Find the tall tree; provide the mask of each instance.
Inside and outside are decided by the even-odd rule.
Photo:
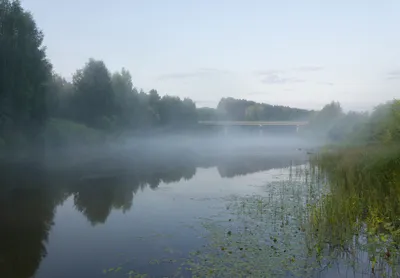
[[[109,128],[110,123],[115,112],[115,98],[112,86],[111,78],[110,74],[103,61],[99,61],[92,59],[90,59],[83,69],[77,71],[73,77],[73,82],[75,90],[75,94],[76,116],[77,120],[89,126],[93,127],[106,129]]]
[[[51,79],[47,87],[47,104],[48,116],[51,117],[66,118],[70,118],[73,116],[71,111],[72,107],[72,103],[71,103],[73,95],[74,90],[73,89],[73,85],[58,74],[53,74]]]
[[[111,80],[113,89],[115,96],[116,113],[117,117],[117,123],[120,128],[131,128],[135,127],[137,119],[137,115],[139,108],[139,99],[137,91],[133,86],[132,78],[130,72],[123,68],[120,72],[115,72],[112,76]]]
[[[0,0],[0,133],[6,138],[11,134],[19,133],[24,135],[30,140],[34,142],[38,139],[43,127],[47,116],[46,109],[46,85],[50,78],[51,74],[51,65],[46,57],[45,47],[42,45],[43,41],[43,34],[37,27],[35,22],[31,14],[23,9],[19,1]]]
[[[148,96],[148,107],[152,124],[153,125],[158,125],[160,122],[160,111],[159,113],[160,107],[160,100],[161,98],[158,93],[157,90],[153,89],[149,91]]]

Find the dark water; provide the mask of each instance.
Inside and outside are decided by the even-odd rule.
[[[129,277],[129,274],[145,273],[152,277],[172,277],[179,266],[179,260],[206,243],[201,236],[201,219],[214,217],[224,209],[223,197],[234,195],[241,196],[260,193],[265,183],[285,179],[289,173],[289,167],[306,164],[307,160],[306,152],[297,150],[258,150],[253,151],[200,154],[170,151],[153,155],[134,155],[129,153],[109,155],[100,159],[82,159],[85,163],[74,163],[61,167],[51,167],[52,162],[45,165],[10,165],[2,168],[0,199],[0,277],[22,278],[75,277]],[[102,273],[112,267],[114,271]]]
[[[57,167],[33,165],[10,165],[2,168],[0,199],[0,277],[22,278],[35,277],[43,278],[52,277],[105,277],[102,270],[122,266],[121,270],[106,276],[117,277],[128,277],[126,273],[131,270],[157,277],[169,276],[176,271],[177,264],[163,259],[173,260],[183,257],[204,243],[193,227],[199,224],[199,218],[212,216],[222,204],[221,197],[233,194],[245,195],[257,192],[257,186],[280,177],[283,168],[306,162],[305,153],[293,151],[283,153],[274,151],[229,154],[197,155],[185,153],[164,153],[159,156],[143,156],[134,158],[130,154],[109,156],[100,160],[90,160],[83,164],[76,163],[67,167]]]

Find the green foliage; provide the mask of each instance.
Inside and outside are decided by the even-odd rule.
[[[47,89],[47,101],[48,117],[54,117],[61,118],[72,119],[73,115],[71,109],[73,106],[72,99],[74,91],[73,85],[62,77],[56,74],[53,74],[51,79],[48,84]]]
[[[385,271],[392,268],[392,275],[397,277],[400,263],[400,252],[398,248],[400,241],[400,222],[398,216],[400,212],[400,175],[400,145],[392,145],[376,144],[376,145],[342,148],[321,153],[312,159],[312,165],[316,166],[327,181],[328,191],[313,207],[310,218],[312,230],[319,231],[311,236],[312,240],[322,242],[330,242],[322,248],[333,248],[351,251],[351,256],[356,259],[356,252],[366,252],[370,258],[370,269],[373,273],[378,270]]]
[[[77,121],[85,124],[91,127],[105,129],[104,123],[105,121],[105,117],[109,117],[113,115],[115,111],[115,99],[111,81],[111,77],[109,72],[104,63],[105,62],[90,59],[83,69],[78,70],[73,77],[73,83],[75,91],[73,101],[76,111],[75,113]]]
[[[249,121],[259,121],[263,120],[265,112],[265,109],[263,105],[262,105],[256,104],[258,105],[252,105],[247,107],[245,111],[245,119]]]
[[[109,73],[103,62],[91,59],[83,69],[77,71],[74,77],[73,84],[69,83],[55,75],[51,88],[56,92],[54,98],[50,100],[54,105],[54,111],[52,115],[62,118],[72,120],[90,127],[112,132],[127,130],[135,131],[134,130],[158,127],[181,127],[190,124],[192,125],[197,123],[197,116],[195,103],[191,100],[168,96],[160,97],[157,91],[153,89],[146,93],[141,90],[140,92],[134,87],[130,73],[124,69],[111,75]]]
[[[378,105],[370,115],[367,113],[360,113],[351,111],[347,113],[343,113],[339,103],[333,102],[327,105],[320,111],[314,115],[305,131],[306,134],[318,137],[335,143],[356,144],[389,144],[400,141],[400,100],[395,100],[384,104]]]
[[[336,130],[335,132],[335,127],[340,127],[340,120],[345,118],[345,116],[339,103],[337,102],[332,102],[324,106],[322,110],[314,114],[311,118],[308,126],[306,130],[311,133],[316,137],[321,138],[328,137],[330,131],[334,132],[334,137],[340,136]]]
[[[160,100],[160,117],[162,125],[173,125],[186,126],[190,124],[192,125],[197,123],[197,115],[195,103],[191,100],[186,98],[182,101],[177,97],[165,96]]]
[[[337,117],[335,121],[328,131],[327,135],[331,142],[342,142],[351,141],[351,136],[355,136],[353,135],[362,132],[363,125],[367,122],[368,118],[368,113],[360,113],[351,111],[345,114],[344,113]]]
[[[0,5],[0,113],[0,134],[6,135],[12,133],[23,133],[24,136],[35,143],[38,139],[46,119],[46,86],[51,74],[51,66],[46,57],[45,49],[42,44],[43,40],[43,34],[37,27],[30,13],[24,11],[19,1],[0,0]]]
[[[368,143],[381,143],[385,144],[398,143],[400,142],[400,100],[396,100],[380,105],[376,107],[370,117],[369,121],[364,127],[361,134],[360,139]]]
[[[85,125],[66,120],[53,118],[48,121],[44,134],[45,139],[47,147],[53,147],[85,145],[89,146],[98,143],[104,142],[105,138],[105,134],[96,129],[90,128]]]
[[[201,107],[203,108],[197,108],[197,116],[200,122],[201,121],[217,121],[219,120],[219,116],[216,109],[205,107]]]
[[[90,142],[99,134],[95,129],[111,132],[118,132],[125,130],[147,129],[153,127],[169,126],[180,127],[197,122],[196,105],[189,99],[182,99],[166,96],[162,98],[155,89],[145,93],[134,88],[130,73],[124,69],[111,75],[103,61],[91,59],[80,69],[74,74],[72,83],[52,72],[51,64],[47,60],[45,50],[42,44],[43,35],[36,25],[31,14],[23,10],[19,1],[0,0],[0,135],[2,139],[2,144],[19,148],[31,142],[35,142],[42,138],[48,146],[68,144],[82,140],[83,144]]]

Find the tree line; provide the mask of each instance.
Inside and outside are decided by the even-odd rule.
[[[113,132],[124,130],[138,130],[169,127],[178,128],[194,125],[199,120],[290,120],[306,118],[311,111],[280,106],[275,106],[230,98],[222,98],[216,109],[208,108],[197,109],[194,101],[188,98],[182,99],[178,97],[166,95],[161,97],[155,89],[146,92],[135,87],[130,73],[126,68],[112,74],[103,61],[91,59],[73,74],[72,82],[53,72],[52,64],[46,55],[46,49],[43,43],[44,34],[37,26],[33,17],[29,12],[24,10],[19,1],[7,0],[0,0],[0,145],[19,146],[28,143],[38,144],[47,138],[68,137],[71,132],[85,133],[99,131]]]
[[[49,119],[57,119],[56,124],[72,121],[73,128],[86,127],[106,131],[169,126],[178,127],[196,123],[197,119],[196,105],[191,99],[165,95],[161,97],[155,89],[145,92],[134,87],[130,73],[124,69],[114,73],[110,72],[103,61],[91,59],[80,69],[75,72],[71,82],[53,72],[52,65],[46,55],[46,49],[43,43],[43,34],[38,28],[31,14],[23,9],[19,1],[0,0],[0,144],[14,145],[25,141],[39,143],[46,135]]]
[[[315,111],[284,106],[266,104],[264,103],[259,103],[243,99],[235,99],[231,97],[226,98],[222,98],[219,102],[216,109],[208,108],[198,108],[198,116],[200,120],[207,121],[225,120],[236,121],[285,121],[308,120]]]
[[[56,74],[52,76],[51,88],[49,92],[48,105],[50,109],[49,117],[62,118],[84,124],[89,127],[104,130],[127,129],[167,126],[183,126],[196,123],[197,119],[196,104],[190,99],[186,98],[182,100],[178,97],[168,95],[161,97],[157,91],[153,89],[147,93],[134,87],[130,73],[125,69],[111,74],[103,61],[91,59],[82,69],[77,70],[71,83]]]
[[[349,133],[361,127],[368,117],[377,117],[383,112],[376,112],[374,116],[356,112],[344,113],[338,103],[331,103],[318,112],[310,110],[271,105],[242,99],[222,98],[216,108],[196,108],[195,102],[189,98],[181,99],[179,97],[166,95],[162,96],[154,89],[146,92],[134,86],[131,74],[124,68],[116,72],[111,73],[103,61],[91,59],[73,74],[73,79],[69,81],[54,72],[52,65],[46,55],[46,49],[43,43],[44,36],[30,13],[24,10],[19,1],[0,0],[0,146],[42,145],[56,138],[61,142],[75,133],[85,134],[78,139],[89,142],[101,132],[106,133],[169,128],[174,129],[195,126],[198,121],[217,120],[250,121],[275,121],[310,120],[310,130],[325,134],[333,140],[342,140]],[[397,133],[393,130],[382,133],[377,127],[369,127],[382,138],[397,138]],[[376,111],[386,110],[381,108]]]
[[[315,114],[310,118],[308,127],[306,128],[305,133],[316,137],[325,139],[331,142],[337,143],[366,144],[392,144],[400,143],[400,100],[395,99],[379,105],[374,108],[370,113],[366,112],[358,112],[350,111],[345,114],[339,102],[332,102],[324,106],[322,110]]]

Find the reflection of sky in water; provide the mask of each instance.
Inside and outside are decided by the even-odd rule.
[[[222,178],[215,167],[208,169],[197,169],[196,175],[192,179],[168,184],[161,183],[157,190],[146,188],[134,196],[132,208],[124,213],[120,210],[113,210],[107,219],[106,223],[92,226],[84,216],[74,208],[73,197],[69,197],[62,206],[58,207],[47,248],[48,256],[43,260],[36,277],[98,277],[104,268],[114,267],[128,259],[134,262],[121,269],[121,275],[129,269],[148,271],[148,262],[155,258],[167,258],[179,257],[178,251],[188,252],[201,245],[201,241],[189,226],[198,223],[198,217],[211,217],[215,211],[215,206],[221,206],[223,202],[218,198],[234,194],[246,195],[257,192],[258,188],[249,185],[261,185],[277,176],[281,175],[282,170],[273,170],[246,175],[233,178]],[[169,265],[165,263],[156,266],[160,271],[151,271],[156,275],[168,270]],[[175,250],[173,254],[167,253],[167,247]],[[165,236],[151,236],[155,233],[160,233]]]
[[[258,154],[258,155],[220,157],[217,161],[194,161],[190,158],[167,163],[158,161],[150,163],[134,161],[130,164],[114,163],[104,164],[105,171],[99,170],[97,164],[89,170],[82,167],[76,173],[50,176],[45,173],[38,178],[33,174],[20,177],[24,179],[14,181],[19,177],[13,174],[8,178],[21,187],[10,191],[11,195],[0,195],[0,215],[2,238],[0,253],[0,266],[10,266],[5,270],[0,267],[0,277],[28,278],[36,269],[36,278],[58,277],[62,278],[77,277],[129,277],[125,274],[131,270],[148,273],[153,277],[161,277],[173,274],[179,265],[163,262],[159,264],[149,264],[151,260],[180,259],[188,256],[189,252],[197,250],[206,243],[199,233],[203,231],[199,224],[206,218],[227,220],[232,217],[226,209],[226,197],[233,195],[241,196],[257,194],[270,194],[277,200],[282,196],[283,188],[279,182],[287,179],[289,174],[289,165],[302,165],[305,161],[303,156],[279,156]],[[104,276],[102,270],[122,265],[122,271]],[[332,272],[322,272],[320,277],[341,277],[336,270]],[[291,196],[304,200],[309,193],[300,191]],[[352,277],[348,268],[341,267],[343,272]],[[47,255],[41,258],[42,251],[47,251]],[[18,276],[16,269],[22,269]],[[52,220],[55,225],[48,225]],[[208,168],[195,167],[201,165]],[[62,202],[64,194],[67,198]],[[49,234],[46,242],[47,230]],[[45,246],[40,245],[43,240]]]

